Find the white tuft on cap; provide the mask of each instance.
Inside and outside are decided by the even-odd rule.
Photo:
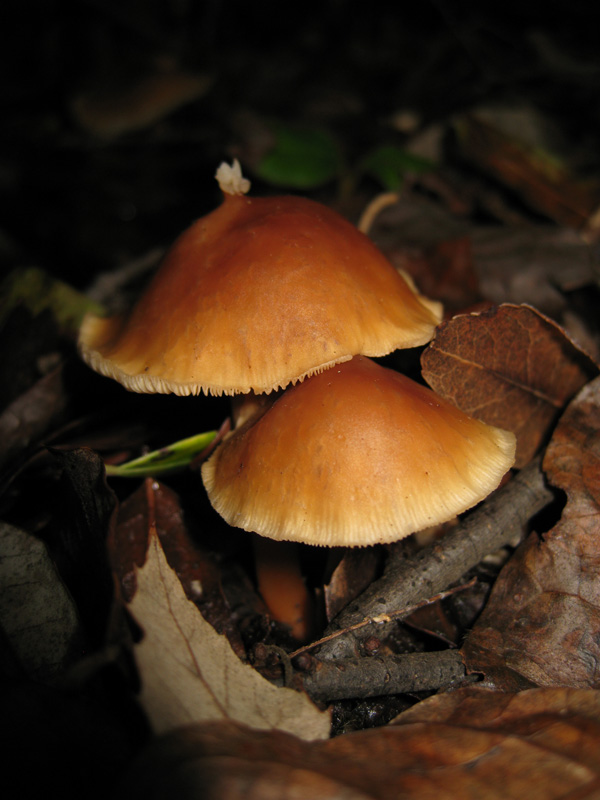
[[[235,158],[231,166],[223,161],[216,171],[215,176],[223,193],[231,195],[244,195],[250,190],[251,182],[242,176],[241,166],[238,160]]]

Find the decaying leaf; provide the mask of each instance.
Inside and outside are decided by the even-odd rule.
[[[600,777],[597,754],[600,743],[600,701],[596,691],[537,690],[511,695],[469,688],[433,698],[400,715],[392,726],[347,734],[325,742],[306,743],[283,733],[252,731],[230,722],[191,727],[171,734],[155,742],[136,765],[119,791],[118,798],[153,800],[167,794],[185,800],[201,796],[206,800],[257,798],[343,800],[434,798],[453,800],[457,798],[557,800],[564,797],[593,798],[598,796]]]
[[[204,617],[218,632],[226,635],[232,647],[240,657],[245,657],[246,653],[238,627],[224,598],[221,583],[221,572],[208,548],[191,536],[185,521],[178,495],[168,487],[151,479],[146,479],[141,486],[119,505],[116,522],[108,541],[111,565],[121,597],[126,602],[131,602],[136,590],[136,567],[142,567],[146,559],[149,529],[155,530],[169,564],[176,574],[187,597],[199,607]]]
[[[477,314],[457,316],[440,326],[433,341],[422,355],[423,377],[434,390],[466,412],[488,423],[515,433],[517,437],[516,467],[521,467],[530,461],[550,431],[561,411],[581,387],[598,374],[598,366],[568,338],[558,325],[531,307],[505,304]]]
[[[167,561],[154,525],[149,526],[147,549],[143,565],[135,568],[135,591],[127,606],[143,633],[142,641],[135,646],[135,657],[141,676],[141,702],[155,731],[161,733],[184,725],[207,720],[236,720],[252,727],[265,729],[278,728],[308,740],[328,737],[330,726],[329,714],[318,709],[307,696],[292,689],[275,687],[250,666],[241,662],[231,647],[226,637],[221,635],[203,618],[195,604],[188,599],[176,574]]]
[[[559,523],[541,539],[535,533],[530,536],[504,568],[496,583],[488,605],[463,648],[467,665],[472,670],[484,672],[489,683],[503,689],[535,685],[544,686],[600,687],[600,585],[598,578],[600,559],[600,378],[582,389],[564,414],[546,452],[544,467],[550,482],[566,492],[568,500]]]

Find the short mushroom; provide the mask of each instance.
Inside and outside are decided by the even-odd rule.
[[[82,356],[91,367],[134,391],[156,393],[232,395],[247,392],[268,393],[327,369],[358,354],[381,356],[398,349],[427,344],[441,318],[441,305],[418,295],[367,237],[338,214],[317,202],[298,197],[249,198],[245,194],[249,187],[237,165],[222,165],[216,173],[225,197],[221,206],[195,223],[176,240],[143,296],[128,314],[105,318],[88,314],[80,330],[79,345]]]
[[[476,504],[496,488],[514,461],[515,436],[468,416],[429,389],[360,355],[285,391],[272,405],[258,413],[225,439],[202,468],[202,476],[211,504],[229,524],[270,538],[330,546],[361,546],[394,541],[431,525],[443,523]]]

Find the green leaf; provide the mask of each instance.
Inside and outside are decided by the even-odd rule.
[[[85,314],[89,311],[101,315],[105,309],[70,286],[54,278],[43,270],[35,267],[17,269],[10,273],[0,286],[0,326],[4,323],[13,309],[20,305],[28,309],[32,316],[36,316],[46,310],[50,310],[59,327],[68,332],[76,333]]]
[[[155,476],[183,469],[189,465],[193,459],[214,441],[218,431],[213,430],[180,440],[166,447],[151,452],[145,455],[120,465],[105,465],[106,473],[109,476],[133,478]]]
[[[413,155],[398,147],[391,145],[384,145],[369,152],[361,163],[361,171],[377,179],[387,191],[397,191],[401,189],[406,175],[410,173],[421,173],[429,171],[435,166],[432,162],[424,158]]]
[[[325,131],[301,126],[294,126],[275,123],[270,126],[275,138],[275,146],[260,162],[255,171],[260,178],[276,186],[283,186],[296,189],[311,189],[322,185],[336,178],[340,174],[342,161],[340,147],[335,138]]]

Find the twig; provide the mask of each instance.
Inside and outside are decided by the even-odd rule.
[[[466,673],[460,652],[455,649],[430,653],[414,653],[396,656],[353,658],[324,662],[316,662],[315,668],[303,676],[304,688],[313,699],[330,702],[343,699],[371,697],[411,692],[436,690],[456,683],[465,679]]]
[[[469,582],[440,593],[434,596],[399,610],[388,613],[381,614],[375,617],[367,618],[349,627],[338,630],[310,644],[301,647],[289,654],[289,658],[292,659],[300,654],[319,646],[347,633],[361,629],[367,625],[376,624],[378,625],[405,617],[411,614],[415,611],[426,606],[445,599],[450,596],[460,591],[470,588],[475,585],[477,579],[474,577]]]
[[[432,597],[457,581],[488,554],[522,537],[529,520],[553,500],[554,495],[546,485],[540,464],[540,459],[536,459],[438,542],[420,551],[413,557],[404,561],[391,561],[383,576],[372,584],[365,592],[336,618],[325,633],[327,641],[321,647],[318,656],[320,660],[352,658],[360,653],[361,643],[374,634],[374,623],[362,625],[364,620],[377,619],[386,614],[391,615],[395,609],[408,607],[424,597]],[[346,635],[332,635],[347,630]],[[381,627],[376,634],[381,636]]]

